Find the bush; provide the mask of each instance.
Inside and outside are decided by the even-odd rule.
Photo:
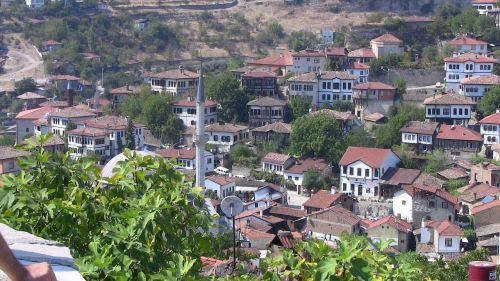
[[[254,166],[258,163],[258,159],[256,154],[247,146],[242,144],[239,144],[234,146],[231,152],[231,158],[233,162],[241,166]]]

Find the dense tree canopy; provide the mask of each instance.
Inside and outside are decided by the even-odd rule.
[[[223,111],[222,114],[222,119],[227,122],[246,122],[248,119],[248,114],[246,106],[250,99],[249,95],[241,89],[239,81],[231,75],[224,73],[213,76],[206,77],[206,96],[220,103]]]
[[[36,90],[36,84],[35,80],[31,77],[27,77],[15,82],[15,86],[16,90],[17,93],[22,94],[28,92],[32,92]]]
[[[491,90],[487,92],[478,104],[477,106],[477,110],[478,118],[481,119],[487,116],[496,112],[496,110],[500,108],[500,86],[496,86],[491,89]]]
[[[409,105],[404,106],[400,107],[393,106],[390,112],[392,112],[392,116],[389,116],[389,121],[385,124],[379,127],[376,132],[376,144],[378,147],[391,148],[392,146],[401,142],[401,134],[399,130],[409,121],[423,121],[425,118],[424,109]]]
[[[311,102],[309,98],[305,96],[295,96],[291,98],[291,105],[290,103],[291,109],[291,113],[292,117],[289,119],[293,120],[301,117],[309,113],[309,111],[311,107]]]

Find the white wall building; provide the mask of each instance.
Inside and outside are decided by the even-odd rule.
[[[496,0],[473,0],[472,3],[473,8],[474,8],[482,15],[488,15],[488,14],[496,11],[498,7],[498,1]]]
[[[327,59],[326,55],[324,51],[318,51],[307,49],[302,51],[293,53],[292,55],[293,59],[293,72],[297,74],[302,73],[326,71]]]
[[[144,73],[142,76],[145,82],[151,85],[152,92],[160,93],[164,92],[173,96],[177,96],[186,93],[190,93],[194,94],[196,90],[198,83],[198,73],[187,70],[181,66],[176,70],[170,70],[158,73],[148,72]]]
[[[444,93],[427,98],[424,100],[426,120],[441,123],[445,123],[449,125],[460,125],[467,126],[472,115],[472,106],[475,104],[469,99],[460,95],[452,93]]]
[[[290,98],[297,96],[305,96],[309,97],[313,105],[321,106],[324,102],[333,105],[337,100],[352,101],[353,86],[357,83],[358,77],[347,72],[331,71],[325,71],[327,72],[315,73],[308,73],[296,76],[289,79],[289,90]]]
[[[207,143],[210,144],[216,145],[219,153],[229,153],[233,145],[247,142],[249,139],[249,127],[245,126],[233,124],[223,124],[215,123],[205,127],[205,131],[209,138]]]
[[[460,94],[469,98],[474,102],[479,102],[485,94],[489,91],[495,86],[500,85],[500,76],[494,75],[488,76],[474,76],[466,78],[460,80],[459,91]]]
[[[20,144],[26,137],[35,135],[35,122],[39,119],[47,116],[50,112],[55,111],[55,108],[49,107],[42,107],[38,108],[22,111],[17,114],[15,119],[16,125],[16,144]]]
[[[196,111],[196,101],[193,97],[189,96],[187,100],[183,100],[175,102],[172,107],[173,113],[180,119],[181,119],[186,127],[191,126],[195,126],[197,118]],[[207,125],[219,122],[218,121],[217,108],[217,104],[216,102],[209,100],[205,100],[205,109],[204,113],[205,119],[204,124]]]
[[[349,147],[344,154],[339,163],[340,169],[340,188],[341,192],[351,194],[355,196],[376,197],[381,196],[380,185],[383,181],[381,178],[391,168],[396,168],[400,161],[399,157],[391,150],[387,149],[360,147]]]
[[[358,83],[364,83],[369,82],[370,67],[368,64],[360,63],[356,61],[352,61],[354,62],[349,63],[346,68],[345,71],[349,72],[349,73],[358,77],[357,82]]]
[[[459,92],[460,80],[470,77],[477,76],[487,76],[492,75],[493,69],[496,62],[496,59],[472,53],[465,53],[460,55],[446,58],[444,59],[445,65],[446,77],[445,75],[446,90],[452,90],[457,93]]]
[[[402,134],[402,142],[409,145],[419,152],[425,152],[432,151],[433,145],[433,140],[437,132],[439,124],[435,122],[410,121],[406,124],[399,130]]]
[[[290,155],[270,152],[261,160],[261,167],[263,171],[266,171],[273,172],[279,175],[284,175],[284,171],[294,164],[295,163],[295,159],[294,157]]]
[[[29,8],[36,9],[40,8],[44,6],[44,0],[26,0],[26,4]]]
[[[292,181],[295,185],[296,191],[290,190],[290,192],[298,194],[303,194],[303,183],[305,176],[306,172],[311,169],[315,169],[321,174],[325,176],[331,176],[331,166],[322,158],[305,158],[301,159],[297,159],[294,165],[289,168],[285,170],[284,175],[285,179]]]
[[[403,45],[403,41],[391,34],[387,33],[371,40],[370,42],[370,46],[375,56],[378,58],[392,54],[401,54],[404,50]]]
[[[234,178],[223,176],[217,175],[214,175],[206,177],[205,182],[205,187],[207,190],[211,190],[215,192],[220,199],[222,199],[234,193],[235,191],[235,185],[236,179]]]
[[[469,37],[463,36],[464,37],[456,38],[445,43],[456,48],[457,52],[459,55],[465,53],[475,53],[480,55],[487,56],[488,52],[487,45],[488,47],[488,42]]]
[[[122,87],[116,88],[110,90],[112,106],[113,109],[117,109],[125,100],[125,99],[131,95],[139,94],[140,92],[140,87],[138,86],[127,85]]]
[[[97,116],[96,114],[87,110],[79,109],[75,107],[70,107],[62,109],[49,113],[47,120],[48,120],[48,124],[53,134],[58,134],[59,136],[63,136],[67,126],[70,122],[75,123],[89,119],[94,118]]]
[[[71,157],[75,158],[79,158],[83,156],[94,155],[106,157],[110,157],[109,143],[109,139],[107,136],[106,131],[102,129],[92,128],[88,128],[82,127],[67,132],[68,147],[71,152]]]
[[[483,141],[484,145],[489,146],[491,146],[495,144],[500,144],[500,114],[497,109],[497,113],[487,116],[478,122],[480,125],[480,132],[483,137]]]
[[[446,220],[444,221],[422,221],[422,225],[419,243],[424,244],[433,244],[434,248],[434,252],[438,254],[451,253],[459,253],[461,250],[460,244],[463,233],[462,229],[457,225]]]
[[[168,149],[164,149],[156,151],[159,155],[169,160],[172,159],[176,159],[177,163],[184,169],[191,170],[196,170],[196,150],[191,148],[183,149],[178,149],[170,148]],[[206,173],[214,171],[214,163],[215,161],[214,156],[212,153],[205,150],[205,169]]]

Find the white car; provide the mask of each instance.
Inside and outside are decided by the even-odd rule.
[[[231,174],[230,170],[224,167],[220,166],[214,169],[214,172],[220,175],[229,176],[231,176]]]

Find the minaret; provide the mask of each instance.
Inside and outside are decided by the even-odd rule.
[[[204,89],[203,72],[203,68],[202,63],[200,66],[196,105],[197,120],[196,121],[196,132],[194,137],[194,141],[196,146],[196,187],[204,187],[205,181],[205,145],[207,141],[207,137],[205,136],[204,123],[205,115],[204,117],[205,101]]]

